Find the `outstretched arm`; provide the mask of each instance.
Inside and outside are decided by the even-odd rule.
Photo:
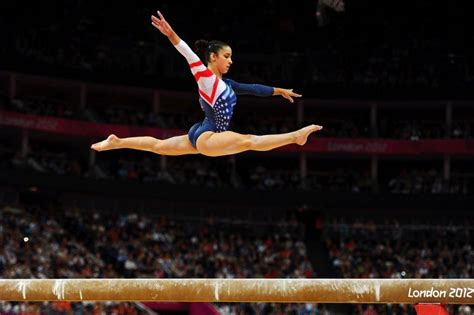
[[[301,97],[303,96],[292,91],[294,90],[292,89],[274,88],[273,96],[274,95],[279,95],[290,101],[292,103],[294,102],[293,97]]]
[[[225,78],[225,80],[232,88],[237,94],[248,94],[258,96],[264,96],[279,95],[287,99],[291,102],[294,103],[293,97],[301,97],[302,95],[296,93],[291,89],[287,89],[272,87],[264,85],[258,84],[250,84],[240,83],[230,79]]]

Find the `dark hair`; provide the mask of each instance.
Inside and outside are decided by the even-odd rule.
[[[219,54],[217,53],[223,48],[229,46],[227,43],[221,41],[215,40],[210,41],[204,40],[197,40],[194,44],[196,53],[206,66],[207,66],[211,53]]]

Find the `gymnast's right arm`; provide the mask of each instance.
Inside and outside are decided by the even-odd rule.
[[[157,17],[153,15],[151,17],[151,21],[152,25],[156,28],[163,34],[168,37],[168,38],[174,46],[178,45],[179,44],[181,40],[178,35],[177,35],[163,16],[160,11],[156,11],[159,17]]]
[[[189,46],[177,35],[163,16],[159,10],[158,13],[158,17],[152,15],[151,20],[152,25],[156,28],[167,37],[175,47],[186,59],[196,80],[198,82],[200,77],[213,77],[214,75],[202,62],[199,58]]]

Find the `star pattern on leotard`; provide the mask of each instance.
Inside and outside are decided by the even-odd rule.
[[[221,94],[217,99],[213,107],[214,118],[216,125],[216,132],[222,132],[227,130],[230,123],[231,118],[233,114],[233,107],[236,103],[236,96],[234,92],[228,86],[226,91]]]

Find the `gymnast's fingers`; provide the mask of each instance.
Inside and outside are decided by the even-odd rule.
[[[164,21],[166,19],[164,17],[158,9],[157,14],[159,15],[160,19]]]
[[[295,97],[300,97],[303,95],[295,93],[293,90],[294,89],[289,89],[288,92],[289,90],[289,95]]]
[[[153,15],[151,17],[152,21],[157,23],[161,23],[160,19]]]

